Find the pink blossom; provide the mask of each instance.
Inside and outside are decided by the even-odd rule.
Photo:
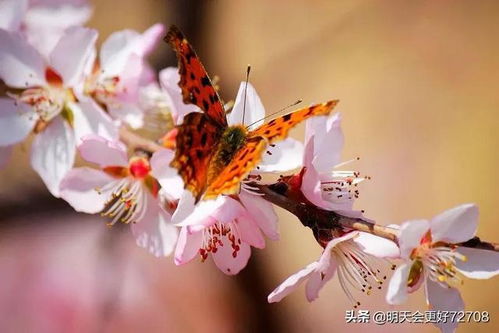
[[[309,302],[315,300],[323,286],[336,274],[343,290],[356,309],[361,304],[351,292],[350,287],[357,289],[369,295],[373,289],[380,289],[387,276],[382,276],[378,267],[384,262],[379,257],[395,258],[399,253],[397,246],[391,241],[366,233],[353,231],[333,239],[328,243],[319,259],[288,278],[268,296],[269,303],[278,302],[295,290],[301,283],[307,280],[306,289],[306,297]]]
[[[97,164],[99,169],[84,167],[72,169],[61,183],[61,197],[69,203],[75,210],[91,214],[101,212],[101,215],[111,218],[110,226],[119,221],[125,223],[132,223],[131,228],[139,246],[143,247],[156,256],[162,256],[169,255],[173,250],[177,237],[176,227],[171,223],[171,215],[162,207],[164,203],[159,196],[159,191],[164,190],[153,175],[151,164],[156,163],[149,160],[146,156],[136,155],[128,157],[124,146],[120,142],[109,141],[99,136],[87,136],[78,148],[81,155],[86,161]],[[170,159],[174,156],[170,152]]]
[[[17,0],[4,0],[0,2],[0,28],[14,32],[18,32],[43,55],[48,57],[59,40],[64,34],[65,30],[71,27],[80,26],[89,20],[92,10],[87,1],[65,1],[43,0],[39,1]]]
[[[109,117],[91,100],[75,100],[74,88],[82,82],[84,68],[97,37],[97,32],[91,29],[76,27],[67,30],[50,55],[48,63],[38,52],[16,33],[0,30],[0,77],[8,87],[9,94],[12,98],[0,98],[0,146],[8,146],[21,141],[31,132],[37,133],[31,151],[31,165],[39,174],[53,195],[58,196],[59,183],[73,164],[76,145],[81,137],[90,133],[96,133],[110,138],[117,137],[117,130]]]
[[[499,273],[499,256],[498,252],[464,247],[460,247],[459,243],[467,241],[475,236],[478,223],[478,208],[473,204],[464,204],[446,211],[429,220],[415,220],[406,222],[401,225],[399,237],[400,255],[405,262],[394,273],[391,279],[386,297],[388,302],[392,304],[401,304],[407,299],[407,295],[417,290],[424,284],[427,302],[432,310],[460,311],[464,310],[464,304],[459,292],[456,287],[463,283],[462,275],[470,278],[481,279],[491,278]],[[454,321],[449,321],[436,324],[443,332],[452,332],[456,329],[458,322]]]
[[[98,102],[106,106],[112,116],[125,122],[135,128],[141,127],[143,123],[143,113],[138,104],[140,87],[151,83],[149,78],[145,78],[149,70],[145,58],[153,49],[164,32],[164,26],[160,24],[155,24],[141,34],[133,30],[124,30],[112,33],[103,44],[99,54],[98,62],[90,61],[87,70],[87,76],[85,81],[84,94],[91,96]]]
[[[321,208],[337,212],[343,215],[353,217],[362,217],[362,212],[353,210],[353,204],[358,195],[357,185],[365,179],[357,171],[346,171],[334,170],[352,161],[341,163],[341,153],[344,143],[344,137],[341,128],[341,116],[339,112],[326,117],[315,117],[307,120],[306,127],[306,145],[303,164],[304,170],[301,186],[302,192],[309,201]]]

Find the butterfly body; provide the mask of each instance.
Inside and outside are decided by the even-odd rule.
[[[197,105],[203,112],[193,112],[186,115],[182,123],[178,128],[178,133],[176,137],[176,151],[171,166],[176,168],[184,181],[185,188],[192,192],[197,202],[201,199],[212,199],[222,194],[228,195],[237,193],[240,188],[240,183],[259,163],[268,145],[286,138],[290,129],[309,117],[329,114],[338,101],[334,100],[304,108],[277,118],[251,131],[242,124],[229,126],[227,120],[224,107],[203,66],[191,46],[178,28],[172,26],[164,39],[170,44],[177,54],[179,71],[181,78],[179,84],[181,88],[184,102]]]

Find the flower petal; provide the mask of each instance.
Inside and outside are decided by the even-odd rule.
[[[192,214],[195,208],[195,199],[190,191],[184,190],[180,197],[177,207],[172,216],[172,223],[178,225],[182,223],[188,216]]]
[[[94,134],[110,140],[116,140],[118,137],[118,131],[117,127],[109,116],[94,100],[87,98],[82,98],[79,103],[71,103],[69,105],[74,117],[74,124],[75,136],[79,144],[82,138],[90,134]]]
[[[164,35],[165,29],[164,25],[160,23],[156,23],[143,32],[141,36],[141,52],[138,54],[144,56],[151,53],[157,45],[163,35]]]
[[[78,147],[79,152],[83,159],[89,162],[97,164],[102,167],[111,166],[128,166],[128,159],[125,146],[119,142],[111,141],[96,135],[89,135],[83,138],[82,142]]]
[[[352,239],[358,237],[359,232],[355,231],[351,231],[340,237],[333,238],[326,246],[321,256],[318,261],[318,265],[317,269],[325,274],[329,268],[333,260],[331,255],[332,253],[332,249],[337,245],[342,242],[344,242]]]
[[[174,151],[167,149],[162,149],[162,150],[155,152],[150,160],[151,167],[153,176],[156,178],[161,185],[163,191],[165,191],[171,198],[175,199],[179,199],[183,193],[184,189],[184,184],[176,169],[170,167],[170,163],[174,156]]]
[[[46,185],[48,189],[54,196],[59,197],[59,187],[62,180],[73,165],[75,157],[75,140],[72,129],[61,117],[55,117],[41,133],[37,134],[33,142],[31,150],[31,164],[33,168],[40,176]]]
[[[251,219],[244,215],[239,217],[238,217],[236,221],[241,240],[246,243],[254,247],[261,249],[265,247],[265,241],[263,236],[257,224]]]
[[[39,52],[26,42],[20,34],[10,32],[0,29],[0,78],[4,81],[7,86],[14,88],[25,88],[35,86],[43,86],[45,83],[45,62]]]
[[[466,256],[467,260],[463,262],[464,261],[456,260],[456,266],[462,274],[469,278],[478,279],[487,279],[499,274],[499,253],[494,251],[488,250],[464,247],[458,247],[457,252],[458,252]]]
[[[132,232],[136,238],[137,245],[144,248],[156,257],[167,256],[173,252],[178,236],[177,228],[171,223],[171,216],[159,207],[159,202],[151,194],[147,193],[147,206],[145,215],[138,221],[132,224],[131,228]]]
[[[268,146],[267,150],[271,154],[263,154],[263,158],[256,171],[259,172],[283,172],[299,168],[302,164],[304,148],[302,143],[292,138],[288,138],[279,142],[274,146]]]
[[[246,82],[241,82],[232,111],[227,116],[227,120],[229,125],[243,124],[246,126],[252,125],[251,128],[255,128],[263,124],[263,119],[265,116],[265,110],[261,101],[254,87],[248,81],[247,86],[247,90],[245,89],[246,85]],[[243,123],[243,112],[244,114],[244,124]],[[246,101],[246,107],[243,106]],[[244,97],[246,91],[246,99]]]
[[[443,287],[439,284],[428,279],[426,279],[426,294],[427,302],[431,310],[438,311],[453,311],[455,312],[464,310],[464,303],[459,292],[456,288],[448,287]],[[450,333],[454,332],[458,325],[458,321],[448,320],[436,323],[435,323],[435,325],[444,333]]]
[[[323,116],[310,118],[306,122],[306,135],[307,141],[312,135],[314,140],[314,154],[313,164],[319,173],[326,172],[331,172],[334,167],[341,162],[341,154],[344,144],[344,136],[341,127],[341,113],[336,113],[327,117]]]
[[[100,212],[104,209],[106,203],[109,198],[110,193],[101,193],[97,190],[105,185],[115,181],[113,178],[100,170],[84,167],[71,169],[61,182],[60,189],[60,197],[69,203],[76,211],[92,214]]]
[[[414,220],[403,223],[400,228],[399,238],[399,242],[400,254],[401,258],[409,258],[410,255],[413,249],[419,246],[422,238],[429,231],[430,225],[429,221],[425,220]]]
[[[67,29],[50,54],[50,65],[62,76],[65,86],[69,87],[77,85],[82,80],[85,67],[92,54],[95,42],[96,42],[98,34],[96,30],[82,27],[75,26]]]
[[[138,46],[140,38],[140,34],[133,30],[126,29],[121,31],[114,32],[106,39],[102,45],[100,53],[100,58],[102,74],[101,75],[105,77],[109,77],[120,76],[126,69],[127,63],[131,54],[135,52],[135,47]]]
[[[202,232],[191,233],[188,231],[188,227],[182,227],[179,234],[175,251],[175,256],[174,261],[176,265],[181,265],[187,263],[196,257],[200,248],[202,245],[202,239],[203,235]]]
[[[273,240],[279,240],[278,219],[277,215],[275,212],[272,204],[265,200],[257,196],[241,191],[239,198],[246,210],[249,215],[257,224],[267,237]]]
[[[11,145],[25,139],[33,128],[38,118],[36,114],[32,111],[31,107],[23,103],[17,103],[15,100],[7,98],[0,98],[0,145],[3,146]]]
[[[377,257],[384,258],[396,258],[400,256],[400,251],[397,245],[393,241],[367,233],[363,232],[359,232],[358,237],[354,238],[354,242],[360,245],[361,248],[364,252]]]
[[[0,2],[0,29],[11,31],[20,31],[22,21],[28,6],[28,0],[4,0]]]
[[[312,274],[316,271],[318,264],[317,262],[313,262],[301,270],[294,274],[289,277],[283,282],[274,290],[268,295],[268,302],[271,303],[278,302],[295,290],[300,284]]]
[[[223,272],[228,275],[236,275],[246,266],[251,255],[251,249],[249,244],[242,242],[244,243],[239,244],[240,248],[235,257],[234,252],[230,244],[226,243],[225,242],[224,246],[219,247],[215,253],[212,253],[213,260],[218,268]]]
[[[335,274],[337,269],[337,265],[335,261],[332,261],[325,273],[316,271],[312,274],[307,282],[306,287],[306,297],[309,302],[311,302],[318,298],[319,293],[322,288]]]
[[[386,301],[390,304],[401,304],[405,302],[407,298],[408,294],[408,289],[407,287],[408,279],[411,267],[411,262],[403,264],[396,269],[393,274],[390,280],[387,291],[386,297]]]
[[[475,236],[478,224],[478,207],[474,204],[464,204],[448,210],[436,216],[430,221],[432,238],[433,242],[442,241],[452,243],[458,243],[466,241],[474,237]]]
[[[194,105],[190,104],[186,104],[183,102],[181,90],[178,84],[180,80],[180,76],[178,73],[178,69],[174,67],[168,67],[168,68],[161,70],[159,74],[159,80],[162,88],[168,93],[170,100],[172,110],[171,111],[173,115],[175,122],[177,125],[181,124],[185,115],[191,112],[199,111],[199,108]]]
[[[317,206],[322,208],[326,208],[326,204],[322,198],[321,188],[321,184],[320,175],[312,164],[313,155],[314,149],[314,140],[312,136],[307,142],[305,147],[304,158],[304,166],[305,170],[303,174],[302,180],[301,189],[306,198],[311,202]]]

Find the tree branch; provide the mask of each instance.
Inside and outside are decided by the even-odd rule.
[[[345,229],[351,229],[369,233],[392,241],[398,244],[398,230],[393,228],[387,227],[358,218],[344,216],[333,211],[329,211],[319,208],[308,201],[304,197],[291,192],[288,184],[282,181],[273,184],[265,185],[254,182],[249,183],[248,185],[259,189],[262,194],[264,199],[296,215],[303,225],[312,229],[314,236],[319,243],[324,246],[332,239],[340,234]],[[133,148],[138,148],[153,153],[163,148],[162,146],[150,140],[144,138],[132,132],[124,127],[120,128],[120,139],[129,146]],[[495,243],[482,241],[479,237],[475,237],[458,245],[459,246],[499,252],[499,244]]]

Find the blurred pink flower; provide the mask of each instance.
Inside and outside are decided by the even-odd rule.
[[[88,65],[84,91],[86,95],[91,96],[97,101],[105,105],[113,117],[123,121],[135,128],[141,127],[143,123],[143,112],[138,104],[139,100],[139,90],[142,86],[150,83],[148,64],[145,60],[146,56],[153,50],[160,38],[164,33],[164,26],[160,24],[155,24],[141,34],[133,30],[124,30],[112,33],[102,45],[98,60],[92,59]]]
[[[358,172],[352,171],[345,171],[333,170],[350,162],[341,163],[341,153],[344,143],[344,137],[341,128],[341,116],[339,112],[326,117],[314,117],[306,121],[306,145],[303,164],[304,170],[301,186],[302,192],[309,201],[321,208],[337,212],[343,215],[353,217],[362,217],[362,212],[353,210],[353,204],[358,195],[357,185],[367,178],[361,177]]]
[[[132,223],[131,228],[139,246],[143,247],[156,256],[167,256],[173,251],[177,237],[177,229],[171,222],[171,214],[161,207],[162,203],[158,194],[161,188],[152,172],[151,163],[146,156],[134,156],[128,158],[125,146],[118,142],[109,141],[101,137],[95,136],[87,136],[78,148],[82,157],[87,161],[99,165],[100,169],[95,169],[87,167],[76,168],[70,171],[61,183],[61,197],[65,200],[77,211],[91,214],[101,212],[101,215],[112,218],[110,226],[119,221],[125,223]],[[171,152],[170,159],[174,156]]]
[[[0,30],[0,77],[12,92],[7,94],[13,98],[0,98],[0,146],[8,146],[21,141],[32,131],[37,134],[33,143],[31,154],[31,164],[41,177],[52,194],[58,196],[59,183],[73,164],[76,145],[81,137],[90,133],[96,133],[110,138],[117,137],[117,130],[109,117],[91,100],[75,100],[74,88],[82,82],[84,67],[90,55],[98,34],[95,30],[78,27],[74,27],[67,30],[53,50],[48,62],[30,45],[16,33]]]
[[[27,41],[46,57],[48,57],[67,28],[83,25],[88,21],[92,13],[91,7],[87,1],[67,1],[41,0],[37,1],[19,0],[4,0],[0,2],[0,28],[10,31],[21,33]]]
[[[353,231],[331,240],[327,245],[318,261],[312,263],[300,271],[292,275],[273,291],[268,297],[269,303],[278,302],[295,290],[302,282],[308,279],[306,287],[306,297],[309,302],[315,300],[323,286],[337,273],[339,282],[344,292],[357,309],[360,304],[350,292],[349,286],[362,291],[369,295],[374,287],[380,289],[386,276],[380,276],[379,266],[383,263],[381,258],[394,258],[399,255],[399,251],[395,243],[383,238],[366,233]]]
[[[407,295],[419,289],[420,285],[425,284],[427,302],[432,310],[443,311],[464,311],[464,303],[457,288],[463,281],[459,273],[469,278],[482,279],[491,278],[499,273],[499,254],[493,251],[462,247],[458,247],[459,243],[467,241],[475,236],[478,223],[478,207],[473,204],[463,204],[439,214],[430,220],[415,220],[406,222],[400,226],[399,243],[401,256],[406,262],[396,269],[390,281],[386,299],[391,304],[401,304],[407,299]],[[435,324],[444,332],[454,332],[459,322],[449,321]]]

